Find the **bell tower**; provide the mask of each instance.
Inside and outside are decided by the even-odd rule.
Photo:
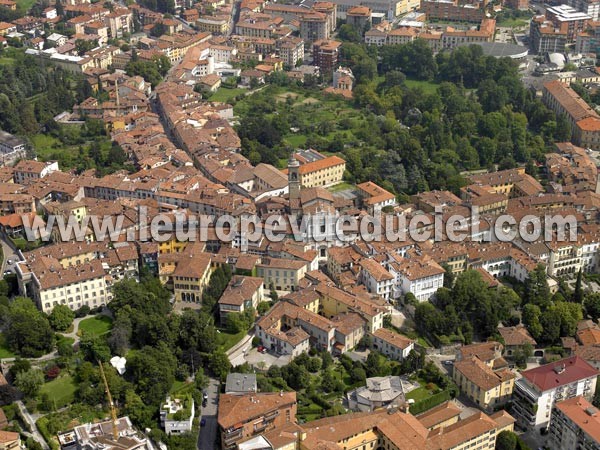
[[[300,178],[299,169],[300,165],[297,159],[291,156],[288,161],[288,175],[289,197],[290,201],[294,200],[298,200],[300,197]]]

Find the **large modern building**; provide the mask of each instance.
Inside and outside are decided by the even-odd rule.
[[[549,430],[551,448],[566,450],[600,450],[600,411],[584,398],[579,396],[557,403],[552,412]]]
[[[545,16],[536,16],[531,20],[529,38],[530,36],[530,48],[535,54],[542,55],[548,53],[563,53],[567,42],[567,30],[563,28],[556,28],[553,22],[546,20]]]
[[[522,378],[516,381],[513,400],[513,411],[519,425],[525,429],[542,429],[548,426],[553,408],[557,402],[579,396],[589,399],[593,397],[596,386],[596,381],[599,371],[577,355],[564,359],[522,372]]]
[[[585,30],[587,24],[592,18],[590,15],[576,10],[572,7],[567,5],[559,5],[546,8],[546,18],[552,22],[556,28],[566,31],[567,35],[567,42],[571,43],[575,42],[577,34]]]

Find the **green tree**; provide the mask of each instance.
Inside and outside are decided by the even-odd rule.
[[[228,373],[231,369],[231,364],[227,355],[222,351],[218,350],[213,353],[209,356],[209,368],[214,375],[218,378],[224,380]]]
[[[583,296],[582,277],[582,271],[580,267],[577,277],[573,295],[573,301],[580,304],[583,302],[584,294]]]
[[[51,351],[53,346],[54,338],[54,334],[51,328],[47,317],[37,309],[33,301],[27,298],[17,298],[10,305],[6,319],[6,330],[7,342],[10,348],[21,355],[27,357],[38,357]]]
[[[102,361],[100,362],[105,362],[109,361],[111,356],[109,348],[104,339],[92,333],[83,330],[80,340],[80,348],[86,360],[93,362]]]
[[[586,313],[589,316],[594,320],[598,320],[600,317],[600,293],[592,293],[587,295],[584,301],[584,305]]]
[[[546,271],[544,266],[540,264],[531,272],[525,282],[525,303],[531,303],[538,306],[543,310],[550,305],[551,293],[547,282]]]
[[[70,308],[65,305],[56,305],[53,309],[48,318],[50,324],[54,330],[59,331],[65,331],[72,325],[75,314]]]
[[[496,450],[515,450],[517,446],[517,435],[510,431],[505,430],[500,433],[499,434],[496,439]]]
[[[15,386],[26,396],[32,398],[38,395],[40,389],[44,382],[44,376],[42,371],[36,368],[32,368],[27,371],[18,373],[15,380]]]
[[[543,330],[542,326],[540,322],[541,311],[538,305],[531,304],[527,304],[523,307],[522,314],[522,319],[523,323],[526,327],[534,339],[538,339],[541,337]]]

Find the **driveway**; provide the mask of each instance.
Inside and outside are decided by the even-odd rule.
[[[204,419],[205,423],[203,427],[200,427],[200,433],[198,433],[198,450],[212,450],[217,448],[217,410],[219,403],[219,380],[212,377],[205,391],[208,396],[208,400],[205,407],[202,408],[202,414],[199,419]]]

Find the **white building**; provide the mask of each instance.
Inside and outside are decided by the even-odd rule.
[[[519,425],[525,429],[541,429],[548,426],[553,407],[557,402],[575,397],[582,396],[589,400],[593,397],[596,387],[596,379],[600,372],[580,357],[574,356],[522,372],[522,378],[516,381],[513,397],[513,414],[516,418]]]
[[[380,328],[373,333],[373,348],[377,350],[389,358],[397,361],[401,361],[408,356],[410,352],[414,349],[414,341],[402,335],[385,328]]]
[[[359,263],[361,267],[360,277],[361,281],[370,293],[376,294],[387,300],[391,299],[394,282],[394,276],[380,264],[376,261],[371,259],[364,259]]]
[[[439,288],[443,286],[445,270],[431,258],[427,256],[415,256],[407,258],[400,258],[390,264],[390,271],[394,273],[395,279],[394,298],[398,298],[411,292],[416,298],[420,302],[429,300]]]
[[[172,398],[168,396],[160,411],[160,417],[161,425],[167,435],[191,432],[195,413],[193,397],[192,399],[191,395],[181,398]]]

